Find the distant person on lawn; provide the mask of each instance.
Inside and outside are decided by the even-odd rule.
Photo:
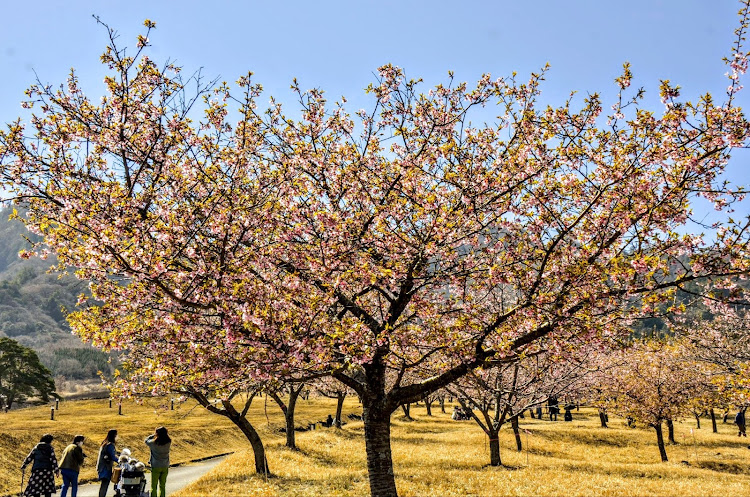
[[[746,436],[746,421],[745,414],[746,408],[740,409],[735,417],[735,423],[738,427],[738,436]]]
[[[97,471],[98,477],[101,482],[99,492],[99,497],[105,497],[113,474],[113,464],[117,459],[117,455],[115,446],[115,442],[117,437],[117,430],[108,430],[107,435],[100,445],[97,461]]]
[[[548,403],[549,417],[550,421],[557,421],[557,417],[560,411],[559,407],[559,403],[557,397],[552,396],[548,398]]]
[[[27,486],[23,495],[26,497],[38,497],[42,496],[49,497],[56,492],[55,480],[55,476],[60,474],[56,457],[51,443],[54,438],[51,434],[46,434],[41,437],[40,442],[30,452],[22,464],[21,469],[24,470],[28,464],[33,463]]]
[[[147,437],[144,441],[150,450],[151,480],[151,497],[157,497],[157,483],[159,488],[161,497],[166,497],[166,483],[169,467],[169,456],[171,445],[171,441],[166,428],[162,426],[156,429],[154,434]]]
[[[61,490],[61,497],[66,497],[68,489],[71,488],[71,497],[77,497],[78,480],[80,469],[84,462],[84,460],[87,456],[83,453],[82,446],[85,439],[84,435],[76,435],[72,443],[65,448],[61,457],[60,469],[63,479],[63,484]]]

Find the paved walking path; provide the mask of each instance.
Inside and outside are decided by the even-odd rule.
[[[208,472],[225,459],[226,455],[202,461],[187,464],[170,468],[167,480],[166,489],[168,495],[183,488]],[[99,483],[93,483],[80,486],[78,490],[78,497],[98,497]],[[110,497],[114,495],[114,491],[111,484],[106,496]],[[150,473],[147,473],[147,482],[146,490],[150,490]],[[69,491],[68,497],[71,495]]]

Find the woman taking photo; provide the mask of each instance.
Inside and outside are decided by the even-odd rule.
[[[112,477],[112,470],[113,464],[117,457],[115,446],[115,442],[117,435],[117,430],[109,430],[106,437],[101,444],[97,460],[97,473],[101,483],[99,491],[99,497],[105,497]]]
[[[53,436],[49,434],[46,434],[41,437],[40,441],[32,450],[28,455],[20,468],[24,471],[28,464],[33,463],[26,490],[25,489],[24,496],[29,497],[37,497],[42,496],[49,497],[56,491],[55,482],[55,474],[59,475],[59,470],[57,460],[52,446]]]
[[[171,446],[171,441],[166,428],[162,426],[156,429],[154,434],[147,437],[144,441],[150,450],[151,480],[151,497],[157,497],[157,483],[160,490],[160,497],[166,497],[166,482],[169,466],[169,454]]]

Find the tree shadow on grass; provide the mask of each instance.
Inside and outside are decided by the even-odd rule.
[[[738,474],[746,474],[750,473],[750,463],[734,461],[701,460],[692,463],[693,467],[725,473]]]
[[[303,456],[312,460],[317,464],[321,466],[329,467],[333,467],[337,466],[341,463],[334,457],[324,453],[315,451],[314,449],[303,449],[298,447],[295,452]]]
[[[409,434],[403,435],[392,436],[392,446],[394,442],[399,443],[406,443],[410,444],[426,446],[433,445],[438,445],[442,446],[446,443],[444,440],[427,438],[420,437],[416,434]]]
[[[503,464],[499,466],[493,466],[489,464],[481,466],[481,469],[486,470],[497,470],[516,471],[526,469],[526,466],[520,466]]]

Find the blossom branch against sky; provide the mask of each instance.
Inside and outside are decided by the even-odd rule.
[[[171,58],[189,73],[201,68],[209,80],[217,76],[231,82],[251,70],[268,94],[285,103],[296,100],[288,85],[297,77],[302,88],[322,87],[332,101],[346,94],[350,112],[368,105],[361,90],[371,81],[376,68],[387,62],[405,68],[409,77],[422,77],[430,85],[444,80],[448,70],[455,71],[457,81],[475,81],[485,72],[504,77],[516,70],[523,79],[549,62],[551,67],[540,102],[560,105],[575,90],[579,104],[589,91],[602,91],[605,108],[616,102],[616,86],[611,82],[622,74],[622,63],[631,62],[633,87],[646,87],[646,105],[660,112],[659,80],[667,79],[682,88],[682,98],[693,100],[707,88],[720,99],[728,86],[722,57],[730,56],[738,3],[730,0],[707,2],[699,0],[635,0],[623,3],[580,0],[573,2],[538,0],[523,2],[470,0],[459,5],[449,1],[379,2],[286,2],[283,9],[272,3],[218,1],[207,10],[205,3],[187,0],[176,9],[171,3],[146,1],[64,2],[41,0],[30,14],[27,5],[14,1],[4,5],[0,44],[0,122],[8,122],[19,115],[24,90],[38,78],[44,83],[62,82],[74,66],[87,95],[95,99],[106,92],[103,68],[99,62],[100,47],[107,43],[107,32],[92,18],[92,14],[119,31],[121,45],[133,49],[144,18],[153,19],[159,28],[151,34],[154,57]],[[739,151],[727,170],[727,177],[735,182],[746,183],[745,152]],[[710,203],[700,204],[695,218],[714,221]],[[739,92],[737,103],[742,107],[748,92]],[[740,206],[737,213],[748,213],[748,206]]]

